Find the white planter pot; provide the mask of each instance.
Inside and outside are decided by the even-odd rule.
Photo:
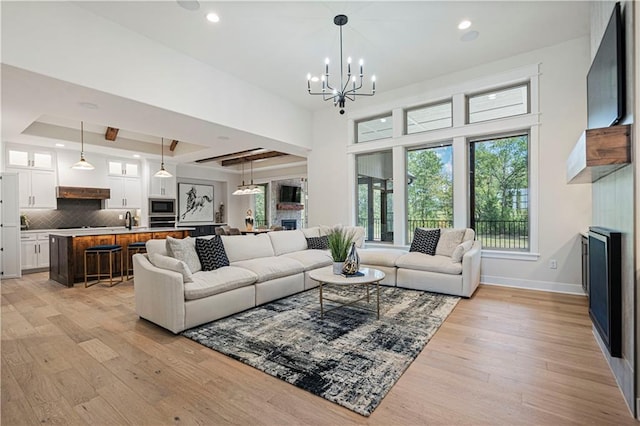
[[[344,263],[342,262],[333,262],[333,273],[337,275],[338,275],[342,274],[342,270]]]

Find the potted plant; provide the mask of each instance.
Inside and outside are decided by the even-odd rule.
[[[353,231],[349,232],[342,228],[334,228],[328,235],[328,245],[334,262],[333,267],[333,272],[337,275],[342,273],[343,264],[347,257],[355,237],[355,232]]]

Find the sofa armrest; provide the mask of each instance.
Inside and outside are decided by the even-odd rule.
[[[155,267],[149,261],[145,254],[135,254],[133,258],[134,288],[136,312],[139,316],[165,328],[177,334],[185,329],[185,306],[183,277],[180,273]]]
[[[470,297],[474,292],[478,286],[480,281],[481,255],[482,246],[480,241],[475,241],[471,249],[464,254],[462,261],[462,292],[465,297]]]

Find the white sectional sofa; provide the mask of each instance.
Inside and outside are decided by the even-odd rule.
[[[309,271],[333,264],[328,250],[307,249],[307,237],[321,236],[324,228],[315,227],[302,230],[270,232],[265,234],[240,236],[221,236],[230,265],[210,271],[191,271],[184,262],[168,257],[166,240],[151,240],[147,242],[147,253],[133,255],[136,314],[175,333],[296,293],[315,287],[319,284],[309,278]],[[454,262],[451,257],[440,255],[431,256],[425,254],[392,249],[362,248],[364,232],[363,228],[356,228],[357,244],[362,266],[382,270],[387,275],[381,284],[470,297],[478,286],[480,275],[480,243],[474,240],[473,230],[468,229],[464,236],[470,249],[463,254],[461,262]]]

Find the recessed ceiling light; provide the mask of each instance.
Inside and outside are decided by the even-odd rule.
[[[140,158],[140,155],[138,154],[133,154],[133,157],[136,158]]]
[[[178,5],[187,10],[194,11],[199,9],[200,5],[198,1],[194,0],[177,0]]]
[[[206,15],[206,19],[211,22],[216,23],[220,21],[220,19],[218,15],[215,13],[211,12]]]
[[[477,31],[470,31],[462,35],[460,39],[465,42],[472,41],[478,38],[479,34],[479,32]]]
[[[85,108],[90,109],[98,109],[98,105],[90,102],[79,102],[79,105]]]
[[[65,145],[61,143],[56,143],[55,146],[58,147],[64,147]]]
[[[493,93],[488,95],[488,99],[492,100],[496,99],[496,95],[497,94]]]
[[[471,25],[471,21],[467,20],[464,20],[460,22],[458,26],[458,29],[463,30],[468,29]]]
[[[381,122],[383,123],[386,122],[386,118],[381,118],[380,121]]]

